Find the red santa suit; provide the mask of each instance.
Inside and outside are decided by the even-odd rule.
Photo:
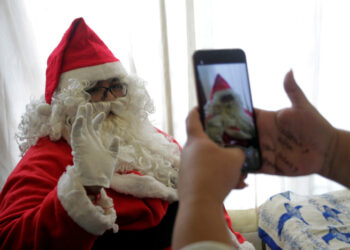
[[[51,139],[56,135],[53,133],[48,136],[42,137],[30,147],[9,177],[0,194],[0,249],[156,249],[165,249],[170,247],[172,230],[177,208],[177,198],[176,187],[168,186],[158,181],[154,176],[142,174],[136,170],[115,173],[111,180],[110,188],[102,189],[99,197],[94,202],[89,198],[82,184],[74,171],[72,149],[69,143],[61,137],[57,139]],[[91,81],[111,78],[117,76],[121,78],[127,74],[119,61],[91,29],[87,26],[82,18],[77,18],[72,24],[57,47],[48,59],[48,64],[45,97],[47,104],[51,104],[55,92],[69,88],[69,79],[83,80],[87,79]],[[244,238],[238,233],[234,234],[240,243],[245,243]],[[158,130],[172,143],[178,144],[171,137]],[[228,225],[232,230],[231,223],[226,213]],[[40,112],[47,113],[42,107]],[[137,187],[136,191],[130,187]]]
[[[155,198],[146,198],[142,199],[120,193],[110,189],[106,189],[106,193],[111,199],[105,200],[103,204],[92,204],[88,197],[84,194],[84,190],[78,185],[71,190],[72,194],[59,196],[65,190],[68,177],[65,173],[67,166],[73,165],[71,149],[65,140],[61,140],[54,142],[47,137],[39,140],[36,145],[32,146],[9,177],[0,195],[0,229],[1,249],[91,249],[96,243],[105,246],[101,239],[105,240],[109,243],[117,241],[115,245],[110,245],[111,248],[118,247],[122,249],[135,249],[146,246],[151,247],[146,249],[164,249],[170,242],[176,207],[171,208],[170,215],[165,215],[169,209],[169,202]],[[116,221],[119,227],[119,232],[115,234],[111,231],[107,231],[101,236],[93,234],[99,230],[103,231],[111,227],[110,218],[115,218],[115,214],[112,209],[114,207],[117,214]],[[75,221],[90,223],[90,232],[83,228]],[[68,211],[62,206],[62,202],[66,204],[75,203],[75,207]],[[234,233],[242,245],[246,241],[239,233]],[[226,212],[226,218],[230,226],[231,223]],[[99,209],[105,209],[105,213],[99,213]],[[69,185],[75,186],[75,182]]]
[[[116,219],[120,231],[127,230],[143,230],[157,226],[165,215],[170,203],[161,199],[150,198],[140,199],[132,196],[119,193],[111,189],[106,189],[106,193],[101,194],[104,196],[96,205],[91,203],[84,190],[73,182],[69,183],[69,177],[65,172],[67,167],[73,164],[70,146],[63,139],[55,142],[46,137],[39,140],[37,144],[31,147],[8,178],[7,182],[1,193],[0,200],[0,213],[1,223],[0,244],[1,248],[18,249],[90,249],[99,235],[95,234],[103,232],[112,226],[110,219]],[[88,226],[84,229],[77,223],[84,223]],[[67,188],[72,188],[69,194],[64,193]],[[69,211],[65,210],[62,203],[66,205]],[[114,206],[116,213],[112,210]],[[106,211],[101,213],[101,209]]]

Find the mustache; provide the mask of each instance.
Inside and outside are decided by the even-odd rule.
[[[110,113],[111,113],[118,116],[119,115],[121,115],[126,109],[126,102],[124,98],[119,98],[112,102],[98,102],[92,103],[93,108],[93,112],[96,114],[103,112],[104,113],[105,113],[107,117]]]

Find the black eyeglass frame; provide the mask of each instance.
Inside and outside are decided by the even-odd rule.
[[[118,84],[114,84],[108,87],[102,87],[104,86],[97,87],[93,87],[84,91],[88,92],[87,93],[91,95],[94,92],[99,90],[100,89],[105,89],[105,91],[103,93],[101,101],[103,101],[106,99],[108,91],[116,98],[118,98],[126,96],[128,91],[127,85],[123,83],[116,83]],[[117,96],[114,94],[112,90],[118,86],[122,86],[122,90],[123,94],[122,96]],[[111,79],[113,80],[110,82],[116,81],[115,79]],[[95,83],[98,84],[99,82]],[[125,90],[125,94],[124,92]]]

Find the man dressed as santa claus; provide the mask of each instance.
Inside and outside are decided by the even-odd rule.
[[[236,146],[241,148],[245,153],[246,159],[242,169],[255,169],[259,167],[259,155],[257,149],[257,144],[252,113],[251,111],[244,108],[240,97],[220,74],[217,74],[211,91],[210,98],[204,107],[205,115],[205,128],[206,132],[210,138],[220,145],[225,146]]]
[[[235,93],[223,77],[219,74],[216,75],[213,86],[211,90],[210,99],[206,104],[204,108],[205,110],[205,125],[206,131],[210,138],[218,143],[227,145],[238,144],[242,141],[251,139],[254,135],[254,125],[251,113],[248,110],[244,109],[240,96]]]
[[[27,107],[20,124],[17,136],[23,157],[9,177],[0,195],[0,249],[165,249],[170,246],[172,229],[177,209],[177,184],[180,147],[170,136],[152,126],[148,118],[149,113],[153,112],[153,105],[142,81],[136,77],[128,75],[119,61],[96,34],[88,27],[81,17],[73,22],[48,60],[45,95],[41,99],[32,101]],[[236,233],[241,243],[245,240]]]

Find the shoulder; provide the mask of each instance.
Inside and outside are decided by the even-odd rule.
[[[40,138],[36,144],[32,146],[24,156],[23,159],[28,158],[30,158],[34,156],[39,156],[44,158],[57,157],[62,159],[63,160],[67,158],[71,158],[71,152],[72,150],[69,144],[63,139],[61,139],[57,141],[53,141],[48,138],[50,137],[42,137],[44,138]]]
[[[41,172],[41,173],[45,172],[53,175],[58,178],[63,172],[67,166],[73,164],[73,159],[70,145],[66,141],[62,139],[57,141],[51,141],[48,137],[44,137],[39,139],[37,143],[30,148],[23,157],[15,168],[14,173],[18,172],[29,171],[32,173]]]
[[[20,196],[21,199],[23,196],[29,197],[35,193],[47,193],[54,189],[58,180],[65,170],[67,166],[73,164],[71,149],[68,143],[62,140],[56,142],[52,141],[47,137],[38,140],[38,142],[29,149],[9,176],[1,192],[2,196],[10,197],[11,198]]]

